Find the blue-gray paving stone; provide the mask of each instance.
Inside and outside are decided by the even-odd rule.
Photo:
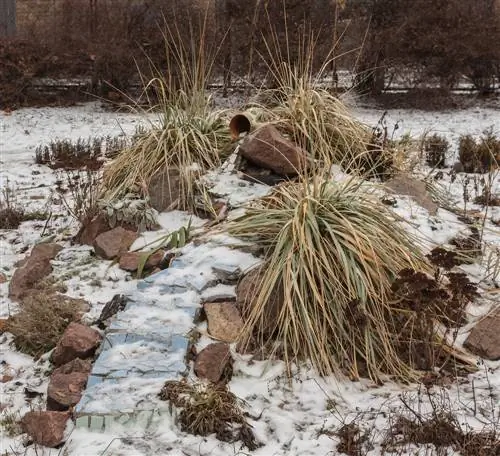
[[[118,313],[107,328],[100,352],[89,377],[86,390],[75,408],[77,425],[100,430],[112,423],[133,423],[146,426],[148,421],[158,409],[168,414],[168,403],[159,400],[158,394],[166,380],[180,380],[187,373],[186,356],[190,344],[188,336],[193,327],[196,314],[207,297],[225,295],[234,297],[235,288],[216,283],[220,277],[239,274],[240,267],[245,268],[259,261],[247,254],[236,253],[229,248],[210,245],[196,247],[192,245],[183,250],[183,256],[174,260],[169,268],[138,282],[136,289],[128,296],[129,300],[123,310]]]

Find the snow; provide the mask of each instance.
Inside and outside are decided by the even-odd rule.
[[[64,247],[53,262],[53,275],[67,285],[69,296],[85,298],[92,306],[85,320],[90,323],[98,317],[104,304],[117,293],[131,296],[136,301],[122,312],[110,328],[115,344],[108,348],[99,368],[122,367],[114,382],[104,382],[95,386],[97,401],[92,402],[93,412],[103,416],[102,425],[68,427],[69,438],[62,451],[23,446],[22,437],[2,435],[0,450],[2,454],[90,456],[95,455],[135,456],[157,454],[218,456],[249,453],[239,445],[220,442],[213,437],[198,437],[180,431],[168,409],[156,396],[166,378],[151,375],[159,365],[166,370],[169,363],[180,364],[179,352],[168,352],[157,340],[163,328],[175,327],[183,335],[192,325],[191,312],[201,301],[216,296],[235,296],[235,286],[216,283],[217,271],[244,271],[259,263],[258,259],[233,247],[240,243],[224,235],[215,233],[203,237],[202,242],[181,248],[174,267],[138,282],[111,262],[96,260],[90,247],[70,245],[76,226],[52,193],[57,176],[49,168],[33,164],[34,148],[53,139],[124,134],[133,133],[143,119],[138,115],[103,111],[96,102],[68,108],[24,109],[0,116],[0,188],[10,186],[27,210],[39,210],[47,205],[55,215],[41,238],[45,222],[26,222],[16,231],[0,231],[1,270],[10,280],[17,261],[22,258],[34,243],[53,235]],[[424,408],[429,407],[429,399],[419,395],[415,385],[404,387],[390,382],[377,386],[366,380],[352,382],[347,379],[321,378],[305,365],[295,369],[291,380],[287,380],[282,362],[248,361],[248,357],[234,353],[235,361],[230,390],[245,401],[256,437],[264,446],[251,453],[258,456],[278,456],[335,455],[338,439],[330,432],[343,424],[355,421],[364,428],[375,431],[374,447],[366,454],[374,456],[382,453],[380,445],[391,411],[402,409],[401,395],[406,395]],[[454,143],[463,132],[478,135],[489,126],[500,131],[500,110],[478,106],[470,109],[435,112],[408,110],[389,110],[386,117],[388,127],[398,122],[397,137],[407,132],[418,135],[431,131],[443,134]],[[11,335],[5,333],[0,336],[2,375],[13,375],[16,380],[1,384],[0,418],[11,412],[21,416],[32,407],[43,407],[43,395],[28,402],[23,388],[45,393],[48,381],[48,355],[37,361],[14,350]],[[446,390],[460,420],[479,430],[499,411],[492,392],[500,389],[500,361],[481,364],[479,371],[464,381],[452,384]],[[397,196],[395,212],[407,220],[413,233],[421,238],[426,249],[449,242],[455,235],[467,230],[456,214],[441,208],[434,217],[410,198]],[[269,187],[246,182],[227,172],[209,174],[206,179],[215,194],[228,197],[233,208],[268,193]],[[160,231],[143,233],[131,249],[149,249],[167,235],[191,222],[193,229],[199,229],[205,221],[180,211],[159,214]],[[500,301],[500,293],[490,293],[470,308],[470,321],[477,319]],[[17,307],[8,297],[8,283],[0,284],[0,317],[11,315]],[[371,125],[375,125],[384,111],[365,107],[354,107],[354,114]],[[441,184],[463,205],[463,182],[458,178],[454,183],[446,173]],[[463,266],[475,281],[482,281],[487,273],[485,263]],[[487,221],[484,238],[492,247],[499,244],[498,228]],[[118,335],[126,328],[135,331],[137,338],[124,344]],[[499,271],[479,285],[488,289],[497,284]],[[199,350],[209,343],[205,325],[199,328],[203,335],[198,343]],[[110,419],[115,410],[131,412],[120,420]],[[458,341],[463,342],[470,324],[459,333]],[[499,208],[490,208],[489,216],[500,217]],[[339,178],[345,177],[338,168],[332,172]],[[480,206],[468,203],[470,209],[481,210]],[[142,378],[130,372],[149,373]]]

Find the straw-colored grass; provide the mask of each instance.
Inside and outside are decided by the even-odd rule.
[[[137,137],[133,144],[120,153],[104,172],[105,199],[114,200],[138,188],[147,194],[147,186],[153,176],[164,169],[178,170],[180,175],[180,190],[179,207],[183,209],[191,207],[196,187],[195,178],[205,171],[219,166],[221,162],[220,152],[229,141],[229,133],[221,113],[207,110],[200,112],[180,108],[174,105],[164,105],[159,115],[158,122],[152,125],[151,129]]]
[[[146,197],[148,184],[158,172],[170,169],[180,174],[180,194],[178,208],[185,209],[191,208],[196,188],[196,179],[200,174],[221,164],[221,151],[226,150],[230,137],[223,111],[214,111],[211,106],[211,101],[206,91],[219,49],[207,42],[208,24],[208,10],[200,12],[200,24],[188,22],[191,40],[185,40],[177,25],[164,24],[163,35],[164,39],[166,68],[155,67],[151,62],[152,79],[142,75],[143,93],[151,110],[138,109],[149,123],[149,128],[136,136],[131,146],[124,149],[106,169],[104,175],[104,198],[109,201],[119,198],[132,191],[139,191]],[[176,178],[172,185],[178,186]]]
[[[250,297],[250,308],[242,336],[243,345],[255,342],[272,351],[282,353],[288,365],[297,360],[310,360],[319,373],[340,375],[346,373],[355,378],[367,375],[378,381],[385,373],[409,382],[414,376],[412,369],[399,359],[389,329],[388,320],[391,316],[390,295],[391,284],[398,272],[405,268],[427,270],[426,263],[415,240],[405,230],[401,220],[379,201],[373,193],[374,187],[353,178],[341,183],[316,178],[309,183],[288,183],[276,188],[274,192],[253,204],[244,215],[229,224],[228,231],[234,236],[257,242],[266,248],[265,273],[261,284],[257,284],[258,295]],[[274,291],[283,289],[284,294],[278,317],[270,323],[268,303]],[[273,341],[264,339],[273,333]]]
[[[264,39],[267,51],[267,56],[261,56],[268,69],[269,77],[273,88],[259,93],[259,99],[272,102],[255,102],[255,106],[260,112],[259,117],[264,121],[272,122],[295,142],[308,151],[312,158],[319,161],[325,169],[336,163],[344,168],[363,174],[378,174],[387,171],[380,166],[390,167],[392,152],[385,148],[385,143],[375,136],[373,130],[353,117],[346,106],[337,95],[328,89],[328,84],[325,80],[331,70],[332,64],[338,56],[334,45],[322,64],[317,64],[314,57],[317,37],[311,33],[303,35],[298,47],[298,56],[284,55],[280,50],[280,37],[273,32],[269,40]]]

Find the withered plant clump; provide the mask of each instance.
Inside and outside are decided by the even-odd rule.
[[[392,285],[393,299],[393,311],[390,316],[399,356],[415,368],[421,370],[430,370],[446,360],[445,339],[444,335],[450,332],[455,335],[456,329],[465,323],[465,307],[478,296],[476,285],[470,282],[466,274],[462,273],[445,272],[432,277],[427,274],[410,269],[406,269],[400,272],[399,276]],[[440,263],[450,266],[449,259],[445,259]]]
[[[425,138],[423,145],[425,156],[426,163],[430,166],[434,168],[444,168],[446,160],[446,155],[449,149],[450,145],[446,138],[438,134],[434,134]]]
[[[178,419],[182,431],[195,435],[207,436],[214,433],[220,441],[231,442],[241,441],[252,452],[260,446],[255,437],[242,409],[243,402],[230,392],[225,384],[190,384],[185,381],[167,381],[159,394],[160,399],[168,401],[174,406],[180,409]]]
[[[80,138],[75,141],[65,139],[52,141],[47,145],[38,146],[35,150],[35,163],[47,165],[52,169],[57,169],[76,170],[84,168],[91,170],[97,170],[103,166],[105,158],[112,158],[130,142],[125,137],[95,137],[86,139]]]
[[[480,139],[477,141],[470,135],[462,135],[459,139],[459,160],[462,165],[465,172],[470,173],[486,173],[498,168],[500,161],[500,139],[491,128],[484,131]]]
[[[34,291],[24,298],[20,304],[20,311],[8,319],[7,330],[14,335],[14,342],[17,349],[22,352],[36,357],[40,356],[54,348],[69,324],[74,321],[78,321],[84,309],[84,301],[57,294],[53,289],[47,288]]]
[[[255,338],[258,346],[268,348],[272,354],[282,353],[288,365],[298,360],[309,360],[322,375],[341,375],[346,373],[354,378],[366,375],[378,381],[386,373],[406,382],[415,378],[415,373],[398,357],[387,318],[391,311],[389,299],[392,280],[404,268],[428,268],[417,241],[405,231],[401,220],[380,201],[372,186],[355,178],[341,183],[317,179],[310,182],[288,183],[277,187],[271,194],[252,204],[244,215],[229,223],[228,228],[230,234],[248,241],[256,242],[266,249],[263,274],[258,277],[255,291],[242,299],[249,301],[246,323],[242,335],[242,346],[249,346]]]
[[[474,262],[476,259],[482,255],[482,249],[481,234],[478,228],[474,226],[469,227],[471,233],[465,236],[460,234],[453,238],[450,242],[450,244],[456,247],[456,251],[462,263],[470,264]]]
[[[416,445],[433,445],[437,454],[447,454],[450,448],[462,456],[498,456],[500,452],[500,438],[496,423],[487,424],[482,431],[474,431],[466,427],[459,421],[457,413],[453,408],[446,390],[442,389],[436,394],[431,394],[428,389],[423,396],[429,401],[430,411],[423,411],[421,404],[423,398],[415,399],[405,395],[401,397],[403,405],[400,411],[391,416],[388,430],[382,444],[385,454],[404,454]],[[419,405],[413,404],[418,399]]]

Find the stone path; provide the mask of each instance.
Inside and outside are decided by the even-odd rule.
[[[165,381],[179,379],[191,370],[185,359],[190,343],[190,333],[195,325],[194,320],[201,307],[202,300],[234,296],[235,287],[222,283],[229,277],[234,276],[259,261],[251,255],[212,242],[195,247],[190,245],[183,250],[183,255],[172,263],[170,268],[153,275],[138,283],[137,290],[128,296],[128,302],[124,310],[118,313],[106,331],[100,354],[95,362],[84,394],[75,408],[76,427],[87,427],[93,430],[107,430],[116,423],[147,428],[156,414],[168,413],[168,404],[159,400],[157,396]]]

